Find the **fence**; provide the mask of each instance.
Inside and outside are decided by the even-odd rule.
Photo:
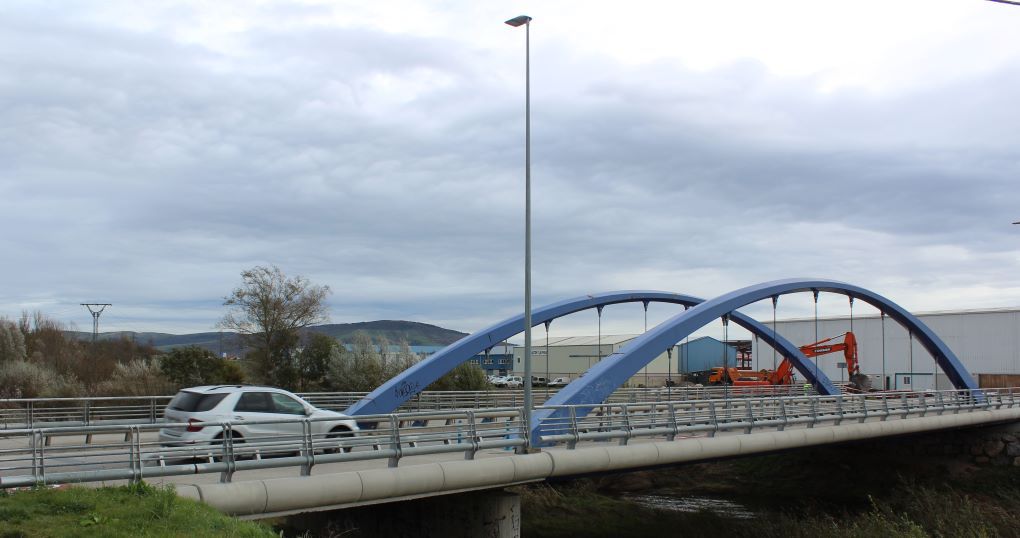
[[[163,409],[172,397],[164,395],[141,397],[43,398],[29,399],[0,399],[0,429],[72,426],[82,425],[153,424],[162,421]],[[633,388],[619,389],[610,396],[608,402],[666,401],[728,397],[732,398],[803,394],[802,386],[778,386],[774,387],[701,387]],[[495,389],[482,391],[427,391],[406,402],[398,411],[404,412],[439,410],[515,407],[523,405],[523,391],[519,389]],[[361,392],[332,392],[328,393],[299,393],[301,397],[320,408],[341,412],[368,394]],[[557,392],[555,388],[534,388],[535,404],[541,404]]]
[[[289,467],[306,476],[315,465],[383,459],[392,467],[408,456],[458,453],[471,460],[482,450],[501,449],[506,455],[529,444],[521,408],[502,408],[408,412],[357,417],[367,428],[348,436],[325,430],[317,419],[203,423],[209,434],[208,441],[191,444],[161,442],[157,435],[160,428],[187,428],[190,424],[115,424],[13,429],[0,433],[0,488],[95,481],[128,480],[201,473],[220,473],[220,481],[231,481],[234,473],[255,469]],[[539,436],[534,445],[572,449],[583,443],[615,440],[624,445],[636,438],[674,439],[687,435],[713,435],[823,425],[838,425],[847,421],[887,420],[1018,406],[1016,390],[1004,389],[972,394],[967,391],[881,393],[835,396],[748,397],[737,399],[707,399],[542,407],[553,414],[538,425]],[[260,425],[273,433],[255,434]]]

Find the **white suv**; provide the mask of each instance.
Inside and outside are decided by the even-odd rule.
[[[216,444],[223,438],[224,429],[219,423],[230,422],[233,443],[244,443],[246,438],[252,442],[277,440],[286,444],[289,436],[296,445],[303,433],[303,419],[310,419],[313,439],[326,439],[352,436],[358,429],[357,423],[345,414],[316,408],[291,392],[270,387],[235,385],[217,385],[182,389],[170,402],[164,410],[164,423],[186,423],[186,426],[163,427],[159,433],[159,442],[165,446],[181,447]],[[245,423],[249,421],[280,421],[271,423]]]

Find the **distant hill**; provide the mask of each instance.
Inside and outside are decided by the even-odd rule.
[[[340,324],[331,324],[309,327],[307,331],[322,333],[344,342],[350,343],[355,332],[362,331],[375,338],[383,336],[392,344],[396,344],[406,339],[409,345],[424,346],[448,345],[462,338],[468,334],[429,324],[409,321],[389,320]]]
[[[443,346],[453,343],[468,334],[424,323],[394,320],[376,321],[341,324],[329,324],[310,327],[305,331],[325,334],[346,343],[352,343],[354,332],[363,331],[374,339],[384,336],[393,345],[405,340],[412,346]],[[232,332],[207,332],[177,335],[165,333],[120,331],[114,332],[100,333],[99,338],[104,340],[124,338],[131,339],[141,343],[148,343],[163,351],[183,346],[196,345],[217,353],[221,351],[232,353],[240,353],[239,336]],[[92,336],[90,332],[69,332],[70,336],[83,340],[90,340]]]

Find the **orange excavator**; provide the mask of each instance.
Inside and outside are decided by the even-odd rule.
[[[842,351],[844,356],[849,376],[849,383],[847,387],[850,391],[862,392],[871,391],[871,379],[860,373],[856,338],[853,332],[848,331],[842,335],[831,337],[799,348],[808,358]],[[843,341],[839,343],[829,343],[843,336]],[[789,361],[784,359],[784,364]]]
[[[850,382],[848,388],[857,391],[870,391],[870,380],[867,376],[860,374],[856,339],[854,333],[849,332],[802,346],[798,349],[808,358],[842,351],[848,368]],[[726,368],[719,367],[713,368],[708,379],[709,384],[718,385],[725,383],[735,386],[755,386],[788,385],[793,384],[793,363],[786,357],[775,371],[765,370],[757,371],[732,367]],[[843,342],[831,343],[842,337]]]

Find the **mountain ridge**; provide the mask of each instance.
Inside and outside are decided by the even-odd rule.
[[[355,332],[363,331],[375,341],[384,336],[392,345],[405,340],[412,346],[446,346],[469,334],[427,323],[399,320],[377,320],[364,322],[326,324],[307,327],[303,332],[324,334],[345,343],[351,343]],[[230,331],[216,331],[180,334],[152,332],[114,331],[99,334],[99,340],[107,340],[125,338],[147,343],[162,351],[185,346],[196,345],[217,353],[223,352],[240,354],[243,349],[238,333]],[[68,334],[80,340],[90,340],[93,333],[71,330]]]

